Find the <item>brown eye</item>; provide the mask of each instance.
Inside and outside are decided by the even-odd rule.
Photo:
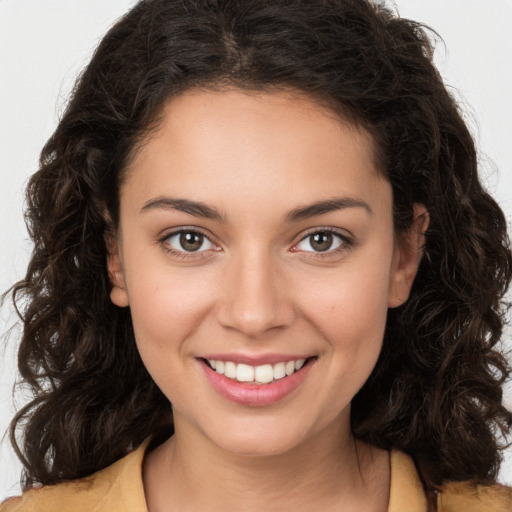
[[[301,251],[308,252],[314,252],[318,253],[325,252],[332,252],[340,247],[344,245],[351,245],[348,239],[342,235],[335,232],[324,230],[311,233],[303,238],[297,245],[296,248]]]
[[[184,232],[180,234],[179,242],[182,249],[186,251],[193,252],[199,250],[203,244],[204,238],[203,234],[192,232]]]
[[[310,245],[315,251],[322,252],[326,251],[330,249],[333,243],[333,237],[332,233],[324,232],[320,232],[314,234],[310,236]]]
[[[169,245],[174,250],[178,252],[185,253],[201,252],[211,250],[215,248],[214,244],[204,235],[200,232],[188,230],[190,231],[182,231],[176,232],[165,238],[165,243]]]

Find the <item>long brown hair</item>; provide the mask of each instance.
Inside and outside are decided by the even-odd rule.
[[[136,349],[129,310],[115,307],[110,301],[104,238],[108,230],[117,228],[120,186],[125,166],[147,133],[156,126],[163,101],[191,87],[221,88],[227,85],[261,91],[282,87],[305,93],[349,121],[371,132],[376,144],[379,168],[393,186],[395,228],[399,235],[411,225],[413,203],[425,204],[430,216],[424,256],[410,298],[404,306],[389,312],[382,354],[370,378],[352,402],[352,430],[356,437],[383,448],[404,450],[415,459],[427,489],[434,490],[447,480],[495,481],[500,459],[498,433],[508,434],[512,414],[503,407],[501,385],[510,373],[506,361],[498,349],[504,318],[503,296],[512,278],[512,257],[503,213],[479,183],[475,145],[454,101],[432,63],[432,46],[426,29],[366,0],[148,0],[140,2],[107,33],[78,81],[62,120],[42,151],[39,169],[28,184],[26,218],[34,249],[25,279],[13,286],[13,298],[20,307],[24,330],[19,349],[19,371],[35,396],[15,417],[11,426],[12,441],[25,468],[24,485],[40,482],[47,484],[88,475],[108,465],[157,432],[172,432],[171,406],[147,374]]]

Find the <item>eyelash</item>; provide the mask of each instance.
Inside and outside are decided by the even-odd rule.
[[[301,250],[294,250],[300,243],[317,234],[328,234],[332,235],[340,240],[339,246],[333,249],[328,249],[324,251],[302,251],[309,258],[322,258],[331,257],[341,252],[351,249],[355,244],[352,238],[341,232],[332,228],[315,228],[304,235],[292,248],[293,253]],[[184,234],[193,234],[201,236],[211,244],[217,246],[211,240],[209,236],[197,228],[183,228],[166,234],[157,240],[165,251],[176,257],[181,259],[203,257],[208,257],[208,250],[196,251],[177,250],[171,247],[169,242],[173,237]]]
[[[161,237],[158,241],[165,251],[171,254],[171,255],[180,259],[204,257],[207,257],[209,251],[194,251],[176,250],[170,245],[170,241],[173,237],[184,234],[193,234],[202,236],[208,242],[215,246],[216,245],[207,234],[196,228],[182,228],[175,231],[168,233]]]
[[[316,258],[314,259],[332,257],[350,249],[355,245],[354,240],[346,234],[332,228],[324,227],[326,228],[315,228],[307,233],[293,246],[292,250],[299,245],[299,244],[317,234],[328,234],[332,235],[340,240],[339,246],[333,249],[328,249],[324,251],[303,251],[308,258]]]

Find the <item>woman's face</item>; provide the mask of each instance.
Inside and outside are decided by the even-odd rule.
[[[221,92],[190,91],[167,103],[159,130],[150,136],[130,165],[121,189],[120,225],[117,243],[110,247],[109,270],[113,282],[112,301],[120,306],[130,306],[138,349],[151,376],[173,405],[176,431],[193,433],[225,450],[246,454],[276,454],[340,429],[349,435],[349,404],[370,374],[380,353],[388,308],[401,304],[407,297],[419,257],[416,249],[396,243],[393,230],[391,185],[376,171],[371,139],[365,132],[344,124],[305,97],[283,93],[247,93],[233,90]]]

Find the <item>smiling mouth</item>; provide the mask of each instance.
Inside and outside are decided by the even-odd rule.
[[[247,364],[230,361],[207,359],[201,359],[209,368],[217,373],[235,381],[242,383],[259,385],[271,383],[292,375],[300,370],[317,357],[310,357],[308,358],[285,361],[274,364],[265,364],[257,366],[252,366]]]

